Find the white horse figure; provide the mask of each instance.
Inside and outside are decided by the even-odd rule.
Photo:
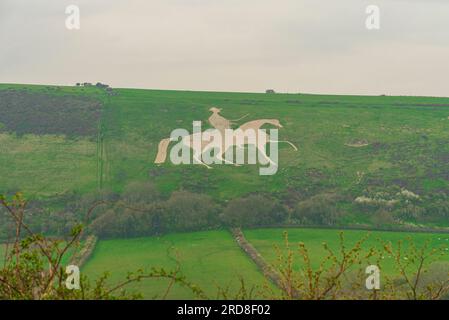
[[[248,122],[239,127],[235,132],[233,139],[230,143],[224,139],[222,130],[215,129],[196,133],[182,137],[181,142],[184,145],[193,150],[193,158],[197,163],[205,166],[210,169],[212,168],[202,161],[202,155],[207,151],[214,150],[214,156],[219,160],[229,164],[239,165],[224,158],[226,151],[231,147],[243,148],[247,145],[254,145],[260,154],[272,164],[276,165],[266,153],[265,146],[269,143],[276,143],[285,142],[292,146],[295,151],[299,150],[294,144],[288,141],[279,141],[271,140],[269,134],[263,130],[259,130],[264,124],[270,124],[279,128],[283,127],[277,119],[261,119]],[[168,147],[171,141],[175,141],[170,138],[165,138],[159,143],[157,155],[155,161],[156,164],[163,164],[166,160]],[[202,138],[206,135],[211,137],[218,133],[223,138],[216,141],[205,140]],[[250,139],[251,133],[255,132],[255,139]]]
[[[283,128],[278,119],[261,119],[257,120],[250,121],[244,124],[237,129],[237,135],[236,140],[233,145],[234,145],[238,148],[243,148],[247,145],[250,145],[255,142],[249,139],[250,134],[248,132],[256,132],[256,141],[255,146],[261,156],[262,156],[272,164],[277,166],[267,154],[265,146],[269,143],[286,143],[290,145],[296,152],[298,149],[294,144],[289,141],[271,140],[270,135],[264,130],[260,130],[262,126],[266,124],[270,124],[278,128]],[[243,139],[239,139],[238,134],[243,134]]]

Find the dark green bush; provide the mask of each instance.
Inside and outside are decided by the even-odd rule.
[[[244,198],[238,198],[230,201],[221,216],[222,222],[226,225],[236,227],[247,227],[268,226],[285,222],[287,216],[287,212],[279,202],[279,201],[270,197],[261,195],[251,195]]]

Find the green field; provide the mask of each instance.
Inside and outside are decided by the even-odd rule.
[[[181,264],[181,271],[190,281],[200,286],[210,298],[214,298],[218,291],[218,287],[224,288],[229,287],[230,292],[235,292],[240,288],[239,277],[244,278],[247,286],[257,285],[263,286],[266,282],[263,276],[256,267],[244,254],[235,243],[230,234],[225,231],[212,231],[210,232],[203,232],[169,235],[158,238],[144,238],[124,240],[104,240],[99,242],[94,253],[82,270],[88,276],[94,278],[100,275],[106,271],[110,272],[110,284],[114,284],[125,278],[128,272],[142,268],[148,271],[153,267],[161,267],[171,270],[176,268],[176,256]],[[136,290],[141,293],[147,298],[152,298],[158,295],[160,299],[167,287],[169,281],[163,280],[147,280],[140,283],[131,285],[130,290]],[[180,286],[174,286],[167,298],[174,299],[193,298],[192,292]]]
[[[182,266],[181,270],[190,281],[199,285],[212,298],[217,291],[217,287],[229,287],[231,291],[239,289],[238,276],[244,277],[247,286],[256,285],[260,287],[267,283],[252,261],[241,251],[228,232],[224,231],[212,231],[169,235],[159,238],[144,238],[124,240],[104,240],[99,242],[92,257],[84,267],[83,272],[93,280],[107,270],[110,274],[110,284],[116,283],[125,277],[127,272],[141,268],[148,270],[152,267],[163,267],[168,270],[175,268],[176,264],[173,259],[177,253]],[[248,230],[244,232],[246,237],[269,263],[277,266],[275,245],[284,249],[283,232],[288,231],[290,244],[293,249],[300,242],[304,242],[311,253],[312,266],[317,268],[324,255],[323,242],[327,242],[332,250],[338,248],[339,231],[335,230],[313,229],[298,229],[266,229]],[[364,243],[363,248],[378,247],[379,243],[378,239],[395,243],[399,240],[413,239],[417,246],[423,245],[425,241],[430,240],[430,247],[444,246],[449,247],[449,234],[437,234],[390,232],[371,232],[368,240]],[[167,286],[167,280],[149,280],[128,286],[129,291],[143,293],[145,298],[161,297],[164,293]],[[168,299],[195,298],[190,291],[176,285],[169,294]],[[347,248],[366,235],[365,231],[348,231],[344,231]],[[382,271],[393,278],[397,274],[393,266],[392,258],[386,256]],[[445,264],[445,268],[449,268],[449,251],[438,259]],[[301,262],[296,259],[295,264],[296,268],[301,267]]]
[[[322,229],[298,229],[271,229],[247,230],[244,232],[246,237],[265,258],[269,262],[275,264],[277,257],[275,246],[281,249],[285,249],[284,232],[287,232],[289,241],[291,248],[297,252],[298,243],[303,242],[309,251],[312,264],[313,267],[317,268],[326,255],[326,252],[323,246],[324,241],[335,253],[340,247],[340,231],[336,230]],[[344,230],[345,247],[349,249],[354,246],[356,242],[369,235],[361,248],[377,248],[381,249],[382,243],[381,241],[390,242],[395,246],[401,239],[406,246],[408,239],[412,239],[414,244],[418,247],[423,246],[429,240],[429,248],[437,248],[442,247],[446,253],[442,256],[438,257],[437,261],[446,262],[449,270],[449,234],[441,234],[419,233],[366,231]],[[397,275],[393,257],[385,254],[382,267],[384,273],[388,275],[393,276]],[[301,267],[302,261],[298,254],[295,263],[297,268]]]

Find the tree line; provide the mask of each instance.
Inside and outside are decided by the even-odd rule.
[[[155,185],[148,181],[129,183],[121,193],[105,191],[84,194],[68,193],[57,198],[29,202],[27,210],[30,214],[25,217],[27,224],[36,232],[56,236],[68,233],[79,221],[83,221],[87,227],[87,231],[102,238],[136,237],[160,235],[172,232],[186,232],[235,227],[250,228],[285,225],[298,226],[348,226],[347,222],[351,212],[357,211],[358,215],[368,222],[366,227],[386,228],[390,229],[399,228],[403,221],[429,222],[449,218],[449,198],[444,194],[435,194],[435,202],[429,205],[421,198],[403,191],[392,200],[366,196],[357,198],[354,202],[353,197],[333,191],[324,191],[305,196],[289,193],[253,193],[228,200],[218,200],[204,193],[179,190],[167,195],[159,192]],[[12,223],[3,210],[0,209],[0,239],[5,240],[11,237]],[[94,204],[96,209],[89,210]]]

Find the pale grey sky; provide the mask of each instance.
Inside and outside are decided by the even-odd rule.
[[[262,91],[270,87],[282,92],[303,92],[349,94],[381,94],[449,96],[449,0],[181,0],[0,0],[0,82],[17,83],[73,84],[77,82],[104,82],[116,87],[232,91]],[[81,30],[71,32],[65,28],[65,7],[70,4],[80,5],[81,13]],[[369,31],[365,27],[367,5],[378,5],[381,10],[381,30]]]

